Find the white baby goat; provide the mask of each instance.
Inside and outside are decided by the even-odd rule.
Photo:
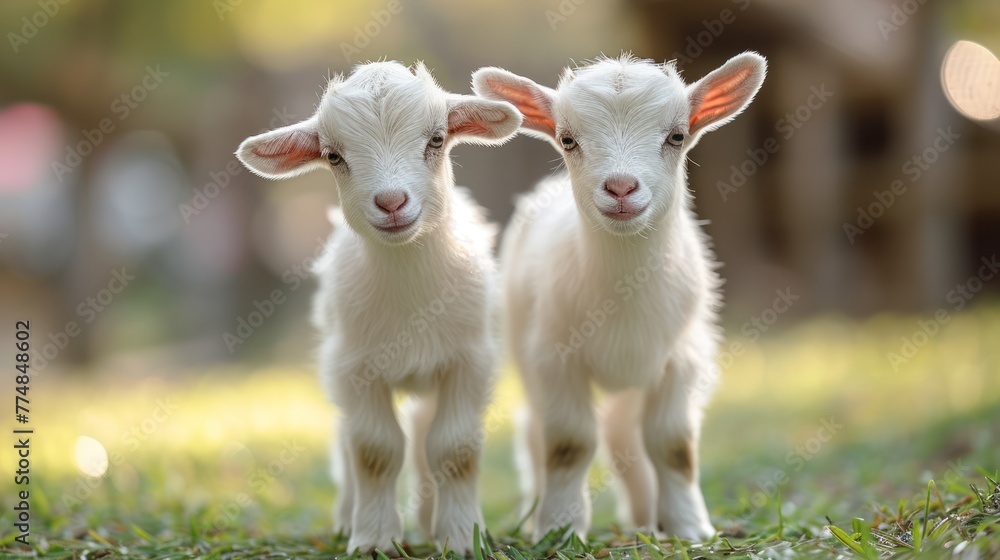
[[[515,134],[522,119],[511,104],[444,92],[420,63],[409,69],[393,61],[358,65],[346,80],[339,76],[330,82],[314,115],[303,122],[249,138],[238,148],[239,159],[253,172],[270,179],[288,178],[313,169],[328,169],[335,178],[347,228],[336,228],[316,268],[320,284],[314,316],[323,336],[319,368],[333,400],[343,413],[335,463],[340,463],[339,497],[334,512],[338,529],[350,533],[349,550],[395,552],[392,540],[403,538],[395,485],[403,462],[405,441],[393,404],[393,389],[404,389],[421,395],[415,415],[413,446],[421,480],[432,481],[436,494],[420,505],[420,523],[439,543],[464,552],[471,550],[474,523],[482,523],[477,490],[482,415],[490,394],[498,349],[496,267],[491,253],[495,229],[484,221],[482,210],[455,187],[449,149],[458,143],[498,144]]]
[[[526,388],[531,418],[522,424],[531,431],[521,438],[531,450],[534,481],[526,486],[540,496],[535,526],[539,534],[566,524],[585,534],[591,521],[586,475],[596,449],[597,431],[591,383],[612,394],[602,417],[603,434],[625,487],[633,524],[690,539],[706,538],[714,533],[698,483],[697,448],[704,405],[716,377],[717,316],[719,281],[709,243],[696,220],[686,182],[686,154],[706,132],[727,123],[750,103],[766,75],[766,61],[756,53],[742,53],[692,85],[686,85],[672,64],[660,65],[626,56],[601,60],[563,74],[556,91],[498,68],[482,68],[473,75],[474,91],[485,98],[512,102],[524,116],[523,131],[552,142],[562,154],[569,173],[549,179],[521,201],[503,241],[502,260],[507,336]]]

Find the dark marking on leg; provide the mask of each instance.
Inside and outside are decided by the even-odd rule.
[[[669,446],[667,458],[667,464],[672,469],[681,472],[689,482],[694,482],[694,477],[695,459],[693,450],[690,442],[686,440],[680,440]]]
[[[455,480],[465,480],[473,477],[478,471],[478,459],[476,450],[466,446],[462,447],[458,447],[444,458],[440,465],[440,472],[447,478]]]
[[[586,446],[577,442],[569,440],[563,440],[550,447],[548,455],[547,465],[550,469],[569,468],[577,465],[586,458],[587,451]]]
[[[373,479],[378,479],[383,477],[389,472],[391,463],[393,458],[382,449],[376,446],[369,444],[358,444],[355,449],[357,466],[360,472]]]

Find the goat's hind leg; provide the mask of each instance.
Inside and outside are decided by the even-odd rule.
[[[433,517],[439,481],[435,478],[429,466],[426,449],[426,444],[429,430],[434,419],[437,405],[436,393],[431,392],[424,394],[411,396],[407,406],[407,413],[410,432],[410,445],[409,452],[414,468],[413,484],[408,491],[404,507],[409,514],[415,513],[421,528],[428,537],[433,537]]]
[[[537,508],[544,491],[544,451],[541,427],[534,416],[529,405],[524,404],[514,414],[514,450],[522,501],[521,508],[521,517],[526,517],[531,513],[530,517],[524,521],[524,526],[533,529],[537,524]]]
[[[634,389],[610,395],[602,406],[600,415],[603,439],[608,452],[608,462],[618,484],[619,517],[628,527],[639,530],[655,529],[656,487],[656,478],[645,448],[642,432],[642,414],[644,394]]]
[[[331,472],[336,488],[337,494],[333,509],[334,521],[334,532],[343,535],[349,535],[351,531],[351,522],[354,505],[354,494],[356,485],[351,467],[347,438],[342,434],[338,433],[331,445]]]

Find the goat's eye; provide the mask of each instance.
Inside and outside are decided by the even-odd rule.
[[[675,147],[680,147],[683,143],[685,139],[685,135],[681,132],[676,131],[672,131],[667,138],[667,143]]]
[[[566,151],[570,151],[576,148],[577,144],[574,138],[568,135],[563,135],[560,140],[562,146]]]
[[[340,154],[336,152],[329,152],[326,156],[331,165],[336,166],[342,164],[344,160]]]
[[[444,142],[444,136],[438,133],[433,134],[428,143],[428,147],[437,149],[442,147]]]

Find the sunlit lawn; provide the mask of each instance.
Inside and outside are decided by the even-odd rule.
[[[914,543],[913,526],[923,526],[927,481],[933,478],[928,529],[947,519],[922,545],[933,557],[957,549],[981,558],[1000,557],[1000,492],[988,497],[1000,466],[1000,306],[984,306],[957,316],[895,373],[886,355],[916,331],[918,317],[877,317],[861,322],[830,318],[796,325],[755,342],[741,340],[748,351],[724,370],[724,379],[708,413],[702,446],[702,480],[714,521],[723,536],[704,546],[666,542],[659,546],[641,545],[642,556],[768,557],[867,554],[850,552],[825,527],[832,522],[848,533],[876,531],[860,539],[906,556]],[[328,477],[327,447],[333,431],[333,415],[309,369],[247,367],[164,374],[160,377],[76,378],[37,376],[34,385],[31,491],[34,553],[58,557],[188,557],[326,556],[344,553],[345,541],[329,534],[334,489]],[[542,556],[561,546],[564,560],[572,555],[623,558],[636,535],[615,535],[613,494],[600,467],[593,469],[594,531],[592,544],[552,542],[534,549],[510,533],[520,520],[511,446],[510,418],[521,396],[510,371],[503,378],[491,411],[482,477],[483,506],[496,558],[517,557],[506,545],[516,543],[522,553]],[[33,553],[13,545],[13,455],[6,447],[2,459],[0,539],[8,553]],[[110,455],[110,468],[101,479],[84,475],[93,454],[77,440],[82,435],[98,440]],[[411,527],[406,544],[413,555],[426,556],[434,552]],[[982,500],[970,490],[972,483],[983,493]]]

